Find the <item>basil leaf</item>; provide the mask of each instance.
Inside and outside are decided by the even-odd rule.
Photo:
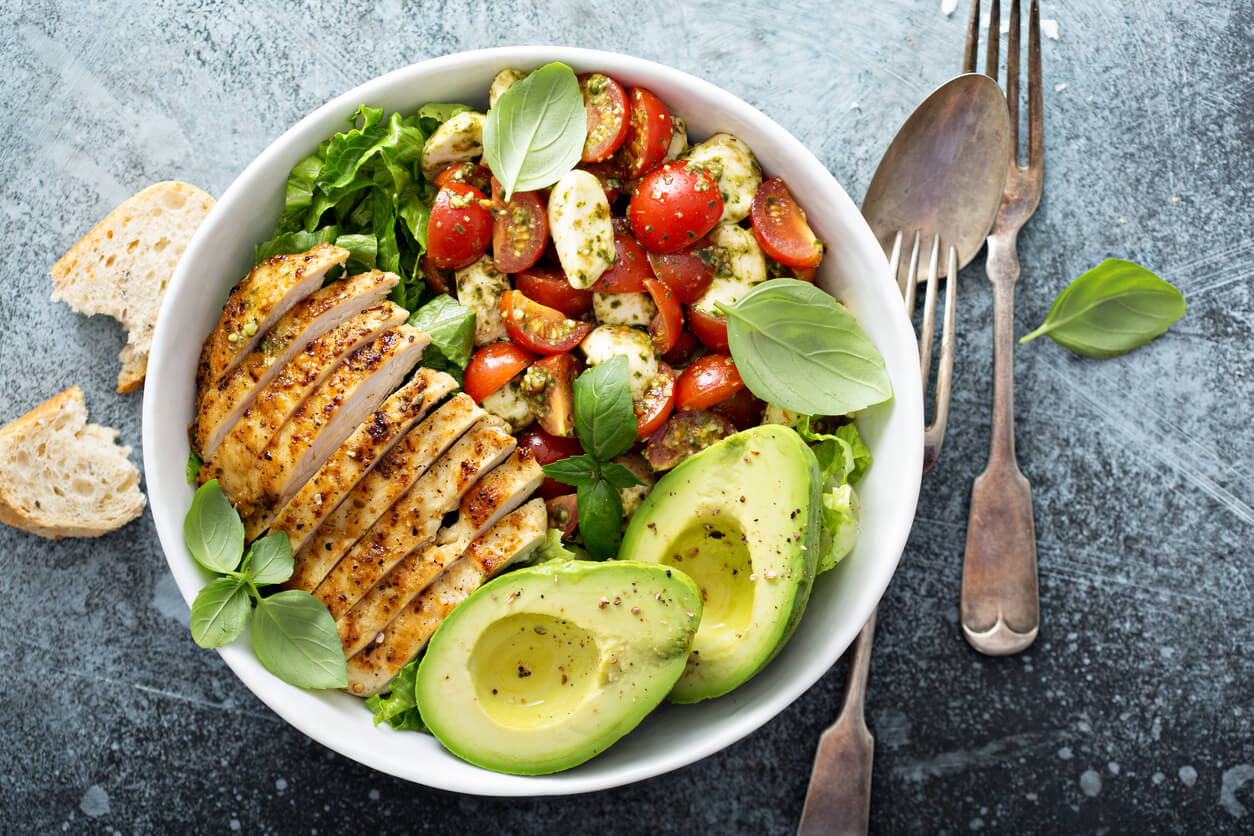
[[[760,283],[733,305],[717,304],[726,317],[731,354],[742,379],[754,395],[784,409],[811,415],[844,415],[891,399],[892,388],[881,354],[850,312],[828,294],[813,285],[793,279],[776,279]]]
[[[601,464],[600,473],[601,477],[612,487],[616,489],[625,489],[640,485],[645,484],[638,476],[625,466],[611,462]]]
[[[194,600],[190,614],[190,628],[194,641],[202,648],[219,648],[234,641],[247,627],[252,608],[250,596],[242,578],[236,577],[219,577],[202,588]]]
[[[291,542],[287,534],[281,531],[276,531],[254,542],[250,550],[249,574],[258,586],[280,583],[289,580],[294,570],[294,562],[291,549]]]
[[[185,470],[186,479],[188,483],[194,483],[203,464],[203,460],[193,450],[189,450],[189,454]]]
[[[1127,260],[1108,259],[1072,281],[1056,298],[1043,324],[1019,340],[1021,344],[1045,334],[1065,348],[1087,357],[1105,359],[1122,355],[1149,342],[1163,333],[1186,313],[1186,302],[1180,291],[1147,269]]]
[[[334,620],[324,604],[307,592],[300,590],[286,590],[258,600],[252,627],[252,643],[255,654],[265,667],[285,682],[303,688],[341,688],[347,685],[346,662]]]
[[[584,449],[600,460],[607,461],[629,449],[637,439],[637,421],[630,392],[627,357],[617,354],[609,360],[598,364],[581,373],[573,384],[573,408],[576,431]]]
[[[428,333],[432,339],[425,350],[422,359],[423,365],[434,369],[463,371],[470,360],[476,319],[474,310],[462,305],[447,294],[440,294],[415,311],[407,323]]]
[[[584,487],[591,486],[598,478],[601,465],[595,458],[587,454],[581,454],[556,461],[542,467],[543,472],[548,476],[560,482],[577,487]]]
[[[579,162],[587,134],[587,118],[579,83],[570,67],[560,63],[551,63],[540,68],[510,87],[487,113],[483,131],[483,159],[499,181],[506,201],[516,191],[528,191],[546,187],[555,183]]]
[[[244,526],[237,512],[227,499],[215,478],[197,489],[184,522],[183,530],[185,542],[193,558],[203,567],[213,572],[224,573],[234,571],[238,566],[243,555],[244,537]]]
[[[621,540],[622,510],[621,499],[617,491],[605,481],[598,479],[590,485],[579,487],[577,491],[578,527],[584,544],[594,559],[610,559],[616,557]]]
[[[374,714],[373,720],[376,727],[385,721],[392,729],[428,732],[416,705],[415,682],[419,660],[415,659],[401,668],[391,685],[389,693],[383,696],[377,695],[367,698],[366,705]]]

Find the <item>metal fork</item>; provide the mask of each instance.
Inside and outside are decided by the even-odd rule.
[[[1027,104],[1028,154],[1025,166],[1018,163],[1020,1],[1011,1],[1005,89],[1010,119],[1011,159],[1000,209],[988,242],[986,270],[993,289],[994,350],[992,430],[988,465],[973,485],[962,580],[961,620],[965,637],[974,648],[991,656],[1019,653],[1033,642],[1039,630],[1039,602],[1036,548],[1030,487],[1015,459],[1013,411],[1013,319],[1014,287],[1020,273],[1016,235],[1039,205],[1043,182],[1043,107],[1039,0],[1030,3]],[[985,73],[998,79],[1000,2],[992,0]],[[976,72],[981,2],[973,0],[964,57],[964,72]]]

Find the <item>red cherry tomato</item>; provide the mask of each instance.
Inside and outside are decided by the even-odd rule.
[[[428,223],[428,252],[434,265],[442,269],[461,269],[477,261],[486,250],[492,236],[492,215],[482,203],[486,198],[482,192],[463,183],[449,182],[437,193]]]
[[[482,165],[470,162],[452,164],[437,174],[433,181],[438,190],[450,182],[457,182],[466,184],[486,194],[490,187],[491,174],[489,169]]]
[[[551,435],[538,426],[532,426],[518,435],[518,448],[531,450],[540,464],[545,465],[572,456],[581,454],[583,450],[577,439],[560,437]],[[571,487],[547,477],[536,493],[546,499],[571,492]]]
[[[690,245],[713,229],[723,213],[723,202],[717,181],[704,169],[685,161],[675,160],[658,166],[644,175],[633,191],[628,211],[631,227],[638,240],[651,252],[669,253]]]
[[[572,535],[576,529],[578,521],[577,498],[577,493],[565,493],[548,499],[545,503],[549,521],[549,527],[559,529],[563,539]],[[562,485],[551,479],[546,479],[546,483],[551,482]],[[543,485],[538,493],[542,493],[544,489]],[[570,486],[562,486],[568,490]]]
[[[671,290],[659,280],[653,277],[644,279],[644,285],[658,309],[657,313],[651,323],[649,329],[655,347],[660,354],[664,354],[674,347],[683,330],[683,319],[682,306]]]
[[[731,357],[725,354],[712,354],[699,359],[686,368],[680,376],[676,387],[676,405],[679,410],[707,409],[727,400],[746,387]]]
[[[674,372],[667,364],[659,362],[659,372],[647,386],[641,400],[633,404],[637,416],[638,438],[646,438],[659,428],[672,412],[675,402],[676,377]]]
[[[682,367],[688,365],[700,351],[702,347],[698,339],[689,331],[683,331],[674,346],[664,354],[662,359],[673,367]]]
[[[513,276],[513,286],[530,299],[557,310],[569,317],[578,318],[590,311],[593,303],[593,296],[591,291],[573,288],[560,269],[541,264]]]
[[[592,324],[567,318],[560,311],[529,299],[517,290],[509,290],[503,294],[499,309],[506,330],[513,341],[524,348],[538,354],[559,354],[567,352],[577,346],[592,328]]]
[[[544,251],[548,238],[547,213],[543,202],[536,191],[514,192],[508,201],[503,200],[498,181],[493,177],[492,184],[493,217],[494,221],[492,242],[494,262],[498,270],[504,273],[516,273],[531,267],[536,263]]]
[[[690,410],[674,413],[649,439],[644,455],[655,471],[667,470],[675,466],[689,456],[736,432],[735,426],[721,416],[707,410]]]
[[[426,284],[437,293],[446,294],[454,287],[454,282],[448,272],[439,268],[432,262],[429,254],[424,254],[420,260],[420,267]]]
[[[707,290],[714,277],[713,263],[705,249],[710,246],[708,239],[703,237],[686,248],[665,254],[649,252],[648,258],[655,275],[670,287],[680,301],[686,304],[696,302]]]
[[[535,360],[534,356],[513,343],[502,341],[489,344],[479,349],[472,357],[466,368],[463,387],[464,391],[478,403],[500,389],[519,372],[525,369]]]
[[[673,134],[673,123],[668,109],[656,95],[644,88],[633,88],[629,90],[630,110],[630,121],[625,141],[618,155],[624,167],[625,179],[637,179],[656,166],[664,159]]]
[[[588,171],[598,178],[606,195],[608,201],[612,207],[623,189],[623,173],[620,166],[613,160],[607,160],[602,162],[583,164],[578,167]]]
[[[614,264],[600,276],[592,286],[592,291],[614,293],[641,292],[645,290],[644,280],[653,276],[646,252],[631,234],[630,227],[625,219],[615,218],[612,222],[614,230],[616,257]]]
[[[704,313],[689,305],[688,310],[688,321],[690,329],[705,346],[715,352],[729,352],[729,347],[726,320],[721,316],[716,316]]]
[[[774,178],[763,183],[755,193],[750,214],[753,231],[764,252],[772,258],[789,267],[804,268],[817,266],[822,257],[823,248],[808,224],[804,212],[794,200],[782,178]]]
[[[738,430],[743,430],[760,424],[765,402],[753,395],[747,387],[737,392],[730,398],[710,408],[711,412],[722,416],[736,426]]]
[[[817,272],[817,267],[809,267],[805,268],[792,268],[793,276],[798,280],[806,282],[813,283]]]
[[[580,371],[582,364],[570,353],[543,357],[531,366],[540,374],[529,373],[524,379],[524,388],[536,378],[543,383],[543,388],[530,392],[543,409],[537,420],[542,428],[551,435],[563,437],[573,436],[575,432],[573,410],[573,381]]]
[[[587,118],[587,135],[581,158],[583,162],[595,162],[605,160],[622,146],[627,136],[629,127],[627,94],[619,84],[607,76],[600,73],[589,73],[578,76]]]

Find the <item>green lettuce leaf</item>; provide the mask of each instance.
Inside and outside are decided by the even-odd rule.
[[[818,573],[829,571],[851,552],[856,543],[861,506],[857,495],[849,484],[845,484],[827,491],[822,497],[821,519],[822,525],[820,550],[817,567]]]
[[[556,560],[579,559],[588,559],[587,552],[577,546],[569,545],[562,540],[562,534],[560,530],[555,528],[549,528],[546,533],[546,539],[536,550],[532,559],[534,563],[538,564]]]
[[[430,733],[423,722],[415,701],[415,681],[419,660],[415,659],[403,667],[392,683],[390,692],[385,695],[375,695],[366,699],[365,704],[374,714],[373,721],[376,726],[385,722],[395,730],[409,730]]]
[[[823,489],[820,519],[822,526],[818,573],[831,569],[851,551],[856,543],[860,513],[860,502],[851,485],[862,477],[871,464],[871,456],[854,423],[842,425],[833,433],[823,433],[812,430],[810,416],[802,416],[795,429],[810,446],[818,461]]]
[[[440,294],[413,312],[408,320],[409,324],[426,332],[431,336],[431,342],[423,352],[423,364],[428,367],[448,371],[459,378],[470,360],[475,324],[475,312],[446,294]]]

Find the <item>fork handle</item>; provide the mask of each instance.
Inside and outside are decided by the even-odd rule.
[[[993,287],[994,335],[993,406],[989,463],[973,485],[962,580],[961,617],[964,634],[973,648],[990,655],[1008,655],[1022,651],[1034,641],[1039,629],[1039,599],[1035,537],[1030,485],[1019,469],[1015,458],[1013,412],[1013,316],[1014,286],[1020,274],[1015,231],[988,237],[987,273]]]

